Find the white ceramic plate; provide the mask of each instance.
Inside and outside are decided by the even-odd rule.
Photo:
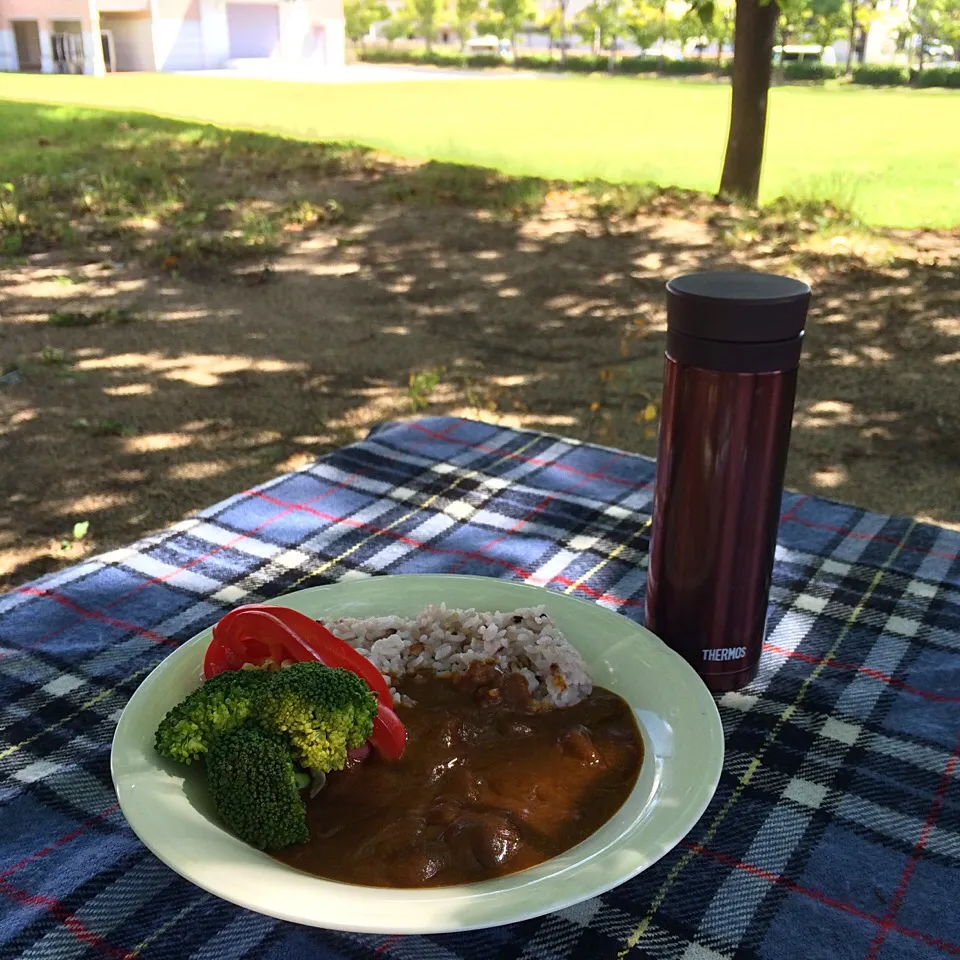
[[[445,602],[450,607],[503,611],[542,604],[588,663],[596,683],[616,692],[632,706],[644,738],[645,758],[635,789],[618,813],[586,841],[544,864],[510,876],[481,883],[419,891],[366,888],[322,880],[289,867],[239,841],[218,824],[208,799],[201,769],[181,767],[161,759],[153,749],[154,732],[166,712],[200,683],[203,656],[212,634],[207,629],[174,652],[147,677],[124,709],[113,740],[111,770],[120,805],[133,830],[155,855],[190,882],[226,900],[276,918],[330,929],[397,934],[435,933],[495,926],[542,915],[596,896],[643,871],[671,850],[696,823],[714,794],[723,762],[723,733],[714,701],[691,667],[650,632],[597,605],[530,586],[481,577],[414,575],[357,580],[296,592],[275,601],[317,617],[414,615],[431,603]]]

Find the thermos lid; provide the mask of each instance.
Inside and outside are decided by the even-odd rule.
[[[668,328],[687,336],[710,340],[759,343],[787,340],[800,336],[803,330],[811,291],[807,284],[795,279],[778,275],[742,271],[738,272],[707,272],[684,275],[670,280],[668,286]]]
[[[668,281],[667,288],[668,327],[668,353],[681,362],[711,369],[750,372],[774,371],[795,368],[799,362],[804,326],[811,293],[809,285],[801,281],[778,275],[742,271],[738,272],[706,272],[683,275]]]

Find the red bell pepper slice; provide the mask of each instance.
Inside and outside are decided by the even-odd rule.
[[[385,760],[396,760],[403,754],[406,742],[405,728],[390,706],[392,699],[387,682],[373,664],[342,640],[308,616],[292,609],[265,605],[244,605],[227,614],[214,626],[213,637],[205,654],[204,675],[207,679],[229,670],[239,670],[246,662],[259,666],[269,659],[280,665],[286,660],[297,662],[316,661],[333,668],[339,667],[359,675],[378,697],[378,708],[369,742]]]
[[[239,665],[232,665],[232,659],[228,650],[218,639],[213,639],[209,644],[205,655],[203,675],[206,680],[232,669],[239,669]]]
[[[280,620],[317,654],[321,662],[330,667],[341,667],[360,676],[384,703],[390,704],[391,698],[388,684],[372,662],[311,617],[291,608],[252,604],[237,608],[234,612],[256,610],[268,613]]]
[[[241,607],[230,612],[218,622],[213,631],[213,643],[222,645],[227,653],[221,662],[229,669],[237,669],[245,663],[260,665],[269,658],[279,666],[285,659],[300,662],[312,660],[322,661],[320,655],[305,643],[299,635],[274,615],[261,609],[249,609]]]
[[[381,701],[378,705],[378,712],[374,719],[373,730],[369,741],[386,761],[393,761],[399,759],[405,750],[406,740],[406,732],[403,724],[393,710]]]

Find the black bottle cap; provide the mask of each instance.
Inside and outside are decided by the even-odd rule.
[[[705,272],[685,275],[670,280],[667,286],[668,325],[668,354],[679,362],[710,369],[738,372],[760,372],[793,369],[799,364],[803,333],[811,292],[807,284],[792,278],[769,274],[748,272]]]

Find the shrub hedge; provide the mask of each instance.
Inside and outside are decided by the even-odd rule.
[[[887,65],[861,65],[853,69],[853,83],[872,86],[890,86],[905,85],[907,81],[907,74],[905,69],[897,66]]]
[[[939,66],[926,68],[920,73],[914,72],[912,80],[915,86],[923,88],[930,87],[942,87],[956,89],[960,89],[960,65],[953,66]]]
[[[783,65],[783,75],[786,80],[801,81],[822,81],[837,78],[837,70],[836,66],[814,61],[798,61],[796,62],[789,62]]]

